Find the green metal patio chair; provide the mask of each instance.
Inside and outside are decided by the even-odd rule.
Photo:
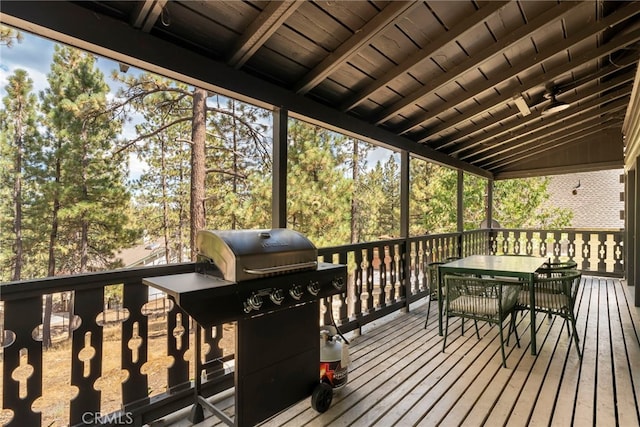
[[[427,302],[428,306],[424,325],[424,329],[426,329],[428,324],[429,316],[430,312],[431,302],[437,302],[438,298],[438,287],[440,284],[438,269],[438,266],[461,258],[457,257],[448,257],[442,262],[432,262],[427,265],[427,285],[428,291],[427,296],[428,300]],[[445,292],[443,288],[441,293],[444,299]]]
[[[424,325],[424,329],[426,329],[428,324],[429,316],[430,312],[431,302],[437,302],[438,298],[438,289],[439,283],[438,266],[444,264],[443,262],[432,262],[427,265],[427,283],[428,291],[427,296],[428,300],[427,302],[428,306]]]
[[[576,327],[575,303],[578,290],[581,279],[581,273],[576,270],[563,270],[559,269],[548,276],[544,275],[539,275],[534,278],[534,286],[535,310],[546,313],[550,316],[556,315],[562,317],[564,321],[563,328],[565,323],[571,323],[566,327],[569,337],[573,336],[579,358],[582,358]],[[523,284],[518,296],[517,310],[531,310],[530,297],[530,290],[527,284]]]
[[[510,315],[508,338],[513,330],[515,334],[518,347],[521,347],[515,326],[515,312],[520,283],[509,280],[503,280],[491,278],[482,278],[466,276],[446,275],[444,279],[447,297],[445,303],[445,330],[443,342],[443,352],[445,351],[450,317],[459,317],[463,319],[470,319],[488,322],[493,325],[498,325],[503,365],[506,369],[506,358],[504,348],[505,342],[502,323]],[[476,324],[476,336],[480,339],[479,333]]]
[[[568,260],[561,262],[551,262],[549,261],[543,264],[536,272],[536,274],[548,277],[557,276],[561,272],[567,270],[577,270],[577,262],[573,260]]]

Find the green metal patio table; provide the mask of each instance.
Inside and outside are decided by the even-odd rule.
[[[439,284],[438,288],[439,326],[439,333],[442,337],[443,332],[442,327],[442,280],[447,273],[482,275],[508,277],[519,278],[523,283],[528,282],[529,284],[531,307],[530,313],[531,317],[531,355],[537,355],[536,344],[535,309],[534,274],[547,260],[546,258],[530,256],[488,255],[472,255],[467,257],[440,265],[438,269]]]

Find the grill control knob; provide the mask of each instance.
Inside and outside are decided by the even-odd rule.
[[[279,305],[284,301],[285,297],[284,293],[282,289],[274,289],[270,294],[270,298],[272,302],[278,305]]]
[[[252,294],[247,300],[244,304],[244,310],[247,314],[248,313],[253,310],[259,310],[262,305],[263,302],[261,296],[257,294]]]
[[[343,288],[344,284],[344,279],[341,277],[337,277],[332,280],[332,284],[337,290],[341,290]]]
[[[303,295],[303,291],[304,292],[301,286],[296,284],[297,285],[293,285],[291,289],[289,291],[290,295],[296,300],[300,300]]]
[[[320,286],[318,281],[310,281],[310,282],[307,288],[310,294],[311,294],[314,296],[315,296],[319,293],[320,289]]]

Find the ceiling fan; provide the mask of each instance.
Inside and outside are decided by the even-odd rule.
[[[540,114],[544,116],[557,113],[565,110],[570,107],[570,104],[562,101],[558,101],[556,97],[558,93],[557,87],[552,88],[547,90],[547,91],[543,96],[551,102],[544,107],[543,108]]]

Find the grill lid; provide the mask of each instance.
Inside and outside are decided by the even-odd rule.
[[[240,230],[202,230],[197,233],[196,242],[196,249],[200,258],[204,258],[214,263],[221,273],[224,279],[235,282],[254,279],[275,274],[283,274],[299,270],[313,269],[317,268],[317,249],[304,235],[293,230],[280,228],[282,229]]]

